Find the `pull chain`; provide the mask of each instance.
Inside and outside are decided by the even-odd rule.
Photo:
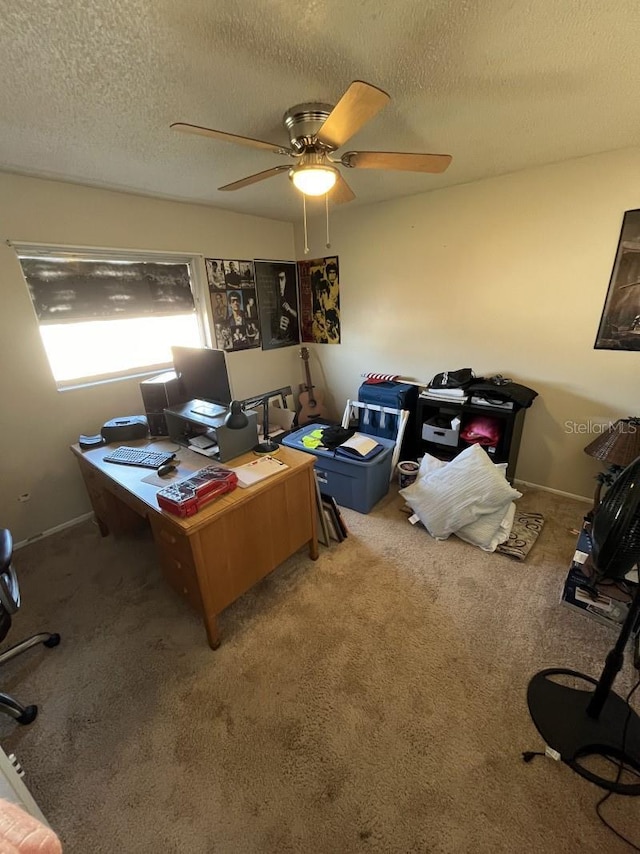
[[[307,227],[306,204],[306,197],[303,193],[303,210],[304,232],[304,253],[305,255],[309,253],[308,240]]]
[[[326,224],[326,248],[330,249],[329,221],[329,219],[328,192],[325,196],[325,202]]]

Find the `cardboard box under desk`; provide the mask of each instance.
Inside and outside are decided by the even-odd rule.
[[[332,496],[339,505],[367,514],[379,500],[387,494],[391,475],[391,458],[395,444],[393,440],[378,436],[372,437],[385,448],[370,461],[361,461],[336,457],[333,451],[318,448],[314,450],[305,447],[302,440],[305,436],[317,429],[322,429],[322,425],[313,424],[305,426],[283,438],[282,443],[290,447],[316,456],[315,469],[321,492]]]

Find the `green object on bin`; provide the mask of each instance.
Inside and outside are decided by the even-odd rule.
[[[301,441],[303,445],[307,448],[311,449],[315,449],[322,445],[322,429],[316,429],[311,432],[303,437]]]

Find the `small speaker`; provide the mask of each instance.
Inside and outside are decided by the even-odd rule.
[[[101,434],[106,443],[119,442],[137,439],[146,438],[148,434],[148,426],[147,419],[143,416],[140,415],[136,416],[125,416],[113,419],[105,423],[101,430]]]
[[[104,438],[101,434],[89,436],[81,434],[78,441],[79,447],[83,450],[89,450],[106,444]]]
[[[183,403],[187,400],[181,384],[174,371],[169,371],[141,382],[140,387],[143,403],[149,426],[150,436],[168,436],[168,431],[164,409]]]

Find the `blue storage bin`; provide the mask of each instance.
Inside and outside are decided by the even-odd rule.
[[[376,441],[383,445],[383,450],[372,459],[366,462],[338,457],[331,451],[324,449],[312,450],[304,446],[302,439],[316,429],[321,429],[318,424],[309,424],[282,438],[282,444],[316,456],[315,469],[321,492],[333,497],[338,504],[365,514],[369,512],[377,502],[387,494],[391,475],[391,459],[395,442],[390,439],[375,436]]]

